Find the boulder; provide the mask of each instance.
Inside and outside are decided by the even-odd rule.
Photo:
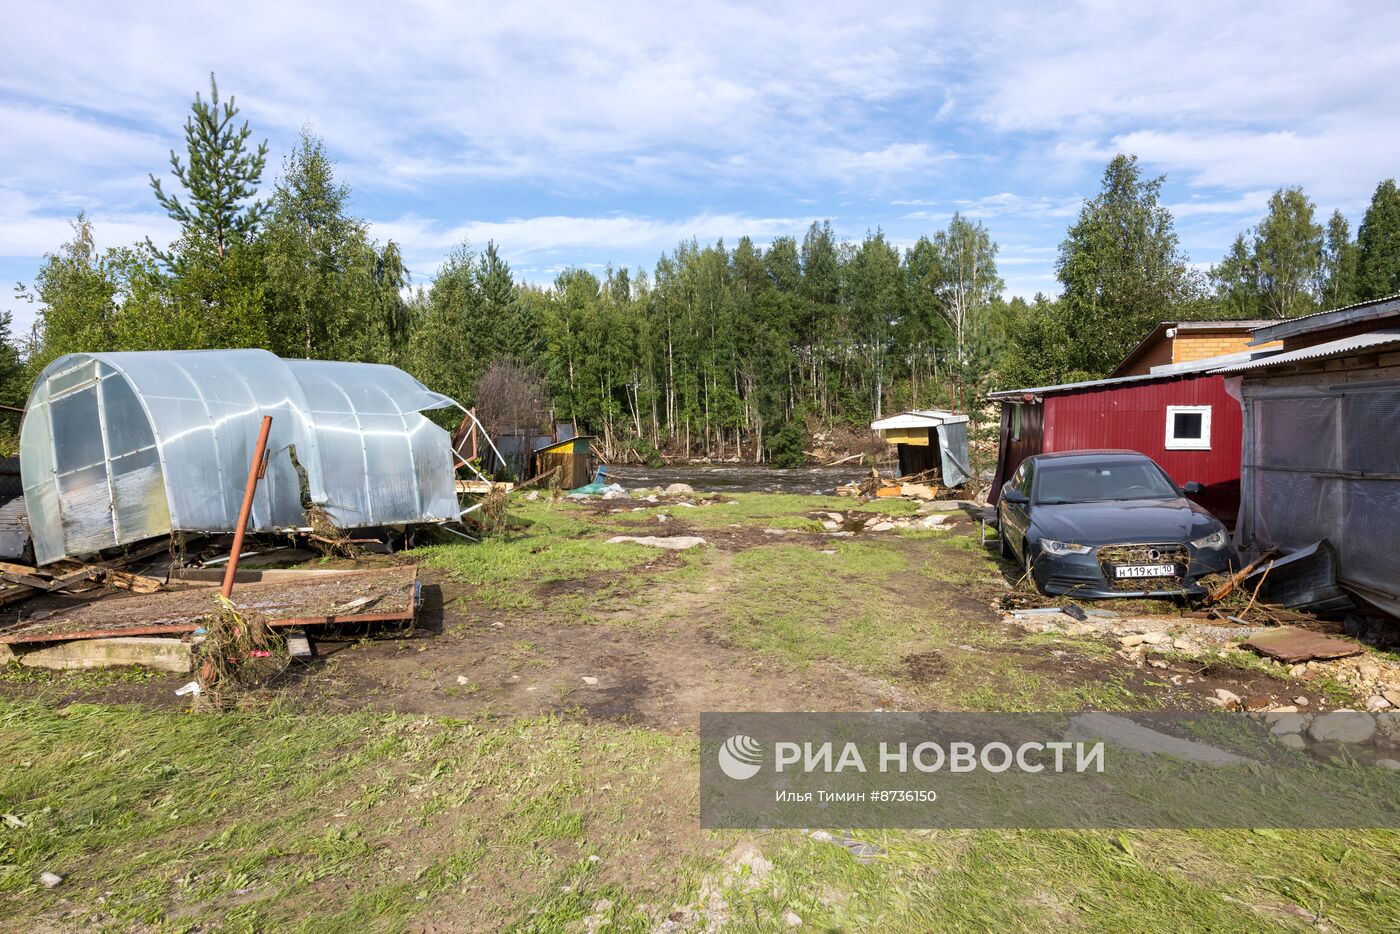
[[[664,493],[669,496],[688,495],[692,495],[696,492],[690,484],[680,483],[672,483],[665,488]]]
[[[1350,711],[1339,711],[1316,716],[1310,725],[1308,733],[1313,740],[1319,742],[1333,742],[1349,744],[1359,744],[1368,742],[1376,732],[1374,718],[1369,714]]]

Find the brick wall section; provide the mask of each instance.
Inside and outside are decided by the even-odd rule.
[[[1280,346],[1278,342],[1252,347],[1249,344],[1250,337],[1248,333],[1240,334],[1224,332],[1182,332],[1172,342],[1172,363],[1182,363],[1219,356]]]
[[[1124,376],[1147,374],[1152,367],[1172,363],[1172,341],[1163,337],[1155,344],[1146,350],[1131,367],[1117,375]]]

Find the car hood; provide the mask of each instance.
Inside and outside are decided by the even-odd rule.
[[[1170,500],[1142,500],[1034,506],[1032,516],[1034,525],[1044,538],[1090,545],[1097,545],[1130,542],[1187,541],[1208,534],[1221,524],[1201,507],[1183,498]]]

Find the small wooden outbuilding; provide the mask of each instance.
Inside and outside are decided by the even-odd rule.
[[[531,476],[539,476],[557,468],[559,474],[549,482],[567,489],[573,489],[587,485],[592,481],[595,462],[592,444],[595,438],[591,436],[579,436],[550,443],[536,449],[532,456],[533,462]]]

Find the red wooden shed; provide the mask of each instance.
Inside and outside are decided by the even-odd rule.
[[[1180,486],[1192,480],[1201,483],[1206,491],[1193,498],[1228,524],[1233,524],[1239,505],[1242,424],[1240,402],[1226,392],[1225,379],[1209,370],[1250,359],[1250,354],[1237,354],[1160,367],[1149,373],[1088,382],[996,392],[988,397],[1002,403],[999,459],[988,502],[995,504],[1002,484],[1025,458],[1034,454],[1093,449],[1127,449],[1152,457]]]

